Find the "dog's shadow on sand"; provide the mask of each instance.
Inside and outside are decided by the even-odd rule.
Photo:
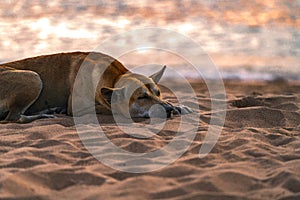
[[[143,124],[150,124],[154,121],[160,122],[169,120],[175,117],[165,118],[167,119],[161,118],[138,118],[126,118],[121,116],[105,115],[99,115],[101,114],[95,116],[97,117],[97,122],[95,122],[88,114],[80,118],[87,124],[91,124],[110,125],[117,125],[117,123],[128,124],[136,123]],[[90,119],[92,120],[89,120]]]
[[[134,118],[130,119],[123,117],[117,117],[117,122],[115,118],[113,115],[96,115],[96,122],[95,120],[95,116],[92,116],[89,114],[73,119],[76,117],[69,116],[62,114],[56,115],[56,118],[52,119],[44,119],[38,120],[40,124],[42,121],[46,124],[52,123],[55,124],[59,124],[66,127],[70,127],[75,126],[75,122],[80,122],[83,124],[90,124],[97,125],[95,124],[104,125],[117,125],[117,123],[127,124],[136,123],[145,124],[151,124],[151,119],[149,118]],[[165,120],[166,119],[161,119],[157,118],[157,121]],[[169,120],[173,118],[172,116],[171,118],[167,118],[166,120]]]

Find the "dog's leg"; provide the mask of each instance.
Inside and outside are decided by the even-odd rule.
[[[5,119],[6,120],[0,121],[1,125],[2,124],[14,122],[17,123],[28,123],[33,121],[37,119],[48,118],[55,118],[55,116],[53,115],[41,113],[36,115],[25,115],[21,114],[24,113],[26,109],[23,109],[22,108],[18,109],[10,110],[8,114]]]
[[[173,109],[173,113],[176,114],[182,114],[180,115],[188,114],[193,112],[191,108],[188,107],[183,105],[178,105],[180,106],[174,106]]]
[[[0,120],[0,124],[11,123],[28,123],[33,121],[37,119],[46,118],[53,118],[56,116],[46,114],[42,114],[26,116],[19,113],[9,113],[5,120],[1,121]]]
[[[95,108],[96,114],[111,115],[112,115],[112,111],[107,109],[105,106],[98,104],[100,105],[95,105]]]
[[[7,116],[6,117],[2,122],[1,120],[1,123],[16,122],[18,121],[20,117],[21,111],[15,110],[11,111],[9,111]]]
[[[46,114],[50,115],[57,114],[67,114],[67,109],[63,107],[53,107],[55,108],[50,108],[43,110],[37,113],[41,115],[42,114]]]
[[[175,115],[182,115],[192,113],[193,111],[192,109],[186,106],[182,105],[177,106],[173,106],[171,103],[167,102],[168,105],[172,107],[172,113]]]
[[[16,110],[11,110],[3,121],[0,121],[1,124],[9,123],[13,122],[18,123],[28,123],[33,121],[37,119],[46,118],[53,118],[56,116],[47,114],[40,114],[27,116],[20,114],[25,112],[19,109],[14,109]]]
[[[67,112],[66,110],[67,114],[67,115],[72,116],[73,115],[72,106],[72,93],[73,95],[72,91],[71,94],[68,99]]]
[[[9,111],[7,116],[6,117],[3,121],[0,121],[1,124],[9,123],[13,122],[18,123],[28,123],[33,121],[37,119],[46,118],[53,118],[56,116],[42,113],[36,115],[32,115],[28,116],[24,115],[23,114],[29,105],[32,105],[30,104],[25,107],[26,108],[19,107],[15,107]]]
[[[40,114],[31,116],[23,116],[24,112],[34,103],[39,96],[42,89],[42,82],[38,74],[34,72],[30,71],[18,70],[8,70],[0,74],[0,96],[2,100],[1,106],[3,111],[7,111],[7,115],[3,121],[0,121],[0,123],[8,123],[12,122],[19,123],[27,123],[37,119],[48,117],[52,117],[54,116],[44,114]]]
[[[36,115],[27,116],[23,115],[20,115],[20,117],[17,122],[20,123],[28,123],[38,119],[47,118],[55,118],[55,116],[54,115],[44,114],[40,114]]]

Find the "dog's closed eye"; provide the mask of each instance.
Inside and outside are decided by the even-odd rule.
[[[149,97],[146,93],[145,95],[138,97],[139,100],[146,99]]]

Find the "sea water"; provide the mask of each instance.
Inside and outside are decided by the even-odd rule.
[[[192,49],[184,43],[174,41],[175,48],[192,52],[204,52],[213,62],[223,78],[232,79],[258,79],[271,80],[280,78],[298,80],[300,79],[300,0],[288,0],[276,1],[270,0],[262,1],[256,0],[252,1],[240,0],[174,1],[154,1],[136,0],[111,2],[107,1],[77,0],[66,1],[62,0],[6,0],[0,2],[0,63],[45,54],[70,51],[91,51],[97,48],[104,41],[111,37],[136,28],[155,27],[165,28],[182,34],[199,44],[199,48]],[[127,66],[131,68],[142,65],[150,65],[150,69],[144,73],[151,73],[151,64],[155,64],[155,68],[166,64],[171,68],[186,77],[193,78],[201,77],[201,74],[195,72],[192,65],[178,55],[171,55],[161,50],[155,52],[134,48],[132,52],[126,52],[118,58]],[[139,34],[133,36],[114,41],[127,45],[133,41],[138,40]],[[164,37],[163,39],[158,31],[150,40],[161,45],[163,50]],[[210,74],[209,66],[202,68],[202,73],[214,78],[215,74]],[[169,72],[168,77],[173,75]]]

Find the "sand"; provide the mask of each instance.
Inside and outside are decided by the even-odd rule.
[[[209,126],[211,111],[211,99],[205,85],[198,81],[192,81],[198,98],[189,98],[187,104],[193,108],[200,107],[200,119],[195,138],[187,151],[173,163],[159,170],[146,173],[128,173],[113,169],[103,164],[93,157],[83,145],[75,129],[73,119],[67,116],[61,115],[54,119],[41,119],[28,124],[0,124],[0,199],[203,199],[207,200],[214,199],[300,199],[300,83],[280,80],[272,82],[258,82],[226,81],[226,99],[227,115],[224,127],[217,143],[209,154],[203,158],[199,159],[199,151]],[[168,120],[162,131],[150,138],[137,138],[122,132],[116,125],[111,116],[98,116],[100,123],[108,138],[116,145],[128,151],[136,153],[150,152],[161,148],[172,140],[177,131],[178,116]],[[164,91],[165,100],[175,101],[170,92]],[[119,156],[111,152],[107,151],[103,153],[108,157]],[[145,159],[139,166],[149,166],[149,162]],[[138,130],[132,129],[132,134],[140,134]],[[191,123],[197,120],[190,117]],[[224,109],[213,112],[224,112]],[[183,124],[188,127],[188,123]],[[87,126],[96,126],[92,124]]]

